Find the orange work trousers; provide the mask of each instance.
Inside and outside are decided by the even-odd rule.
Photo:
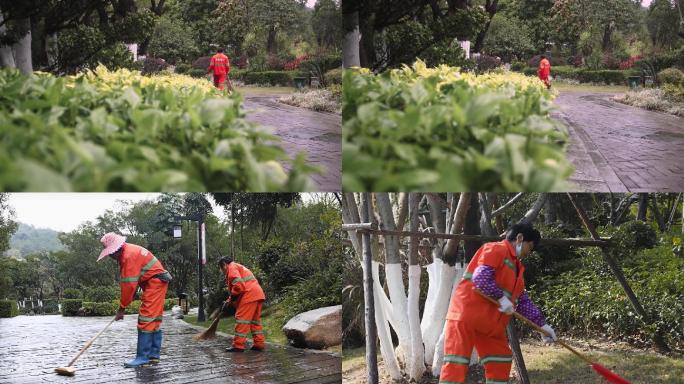
[[[139,312],[137,328],[143,332],[155,332],[160,328],[163,314],[165,298],[168,286],[168,282],[162,281],[156,278],[152,278],[140,286],[143,290]]]
[[[439,383],[450,384],[465,383],[472,350],[476,348],[481,362],[485,368],[486,384],[508,384],[512,360],[512,355],[505,332],[505,327],[493,334],[485,334],[477,332],[472,324],[467,321],[455,320],[447,320],[444,349],[444,356]]]
[[[215,87],[216,87],[220,90],[224,90],[224,85],[226,81],[227,75],[228,74],[214,74],[213,77]]]
[[[247,338],[251,335],[253,340],[253,346],[262,349],[265,347],[265,340],[263,332],[263,328],[261,322],[261,314],[263,303],[263,301],[254,301],[256,302],[244,303],[240,303],[237,308],[235,318],[236,318],[235,333],[233,341],[233,348],[244,349]]]

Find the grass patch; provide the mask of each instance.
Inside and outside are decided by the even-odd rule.
[[[287,345],[287,339],[281,329],[287,320],[285,317],[285,309],[279,304],[273,305],[264,306],[262,313],[262,324],[264,328],[264,334],[267,342]],[[222,318],[219,323],[218,331],[233,335],[235,327],[235,318],[232,316]],[[207,320],[203,323],[197,323],[197,315],[188,315],[183,319],[188,323],[201,326],[208,328],[212,321]]]
[[[563,82],[557,81],[552,83],[552,88],[562,92],[577,92],[600,93],[625,93],[630,89],[626,86],[604,85],[580,84],[574,84]]]
[[[664,383],[684,384],[684,359],[680,357],[667,357],[646,352],[637,352],[627,349],[621,349],[619,347],[613,350],[609,348],[603,348],[589,352],[588,357],[633,383],[666,384]],[[524,343],[522,348],[531,382],[537,384],[565,383],[570,384],[603,384],[606,382],[581,360],[565,349],[559,346],[546,346],[538,344],[530,344]]]

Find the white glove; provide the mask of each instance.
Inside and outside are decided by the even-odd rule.
[[[552,343],[558,340],[557,336],[556,336],[555,332],[551,326],[547,324],[546,324],[541,328],[544,330],[550,335],[550,337],[543,334],[542,333],[542,338],[543,342],[548,343]]]
[[[506,296],[502,296],[498,301],[500,305],[499,310],[499,311],[504,313],[508,315],[510,315],[514,312],[514,308],[512,303]]]

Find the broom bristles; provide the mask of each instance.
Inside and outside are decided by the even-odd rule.
[[[615,384],[629,384],[631,383],[613,372],[602,366],[599,364],[595,363],[591,365],[594,370],[603,377],[609,382]]]
[[[216,332],[218,325],[220,317],[218,316],[217,316],[212,323],[208,329],[199,334],[194,336],[195,341],[196,340],[205,340],[213,338],[216,336]]]

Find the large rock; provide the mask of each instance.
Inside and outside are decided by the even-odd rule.
[[[326,307],[313,310],[298,314],[287,322],[283,328],[283,331],[292,345],[301,348],[321,349],[332,346],[340,345],[342,341],[342,305]]]

